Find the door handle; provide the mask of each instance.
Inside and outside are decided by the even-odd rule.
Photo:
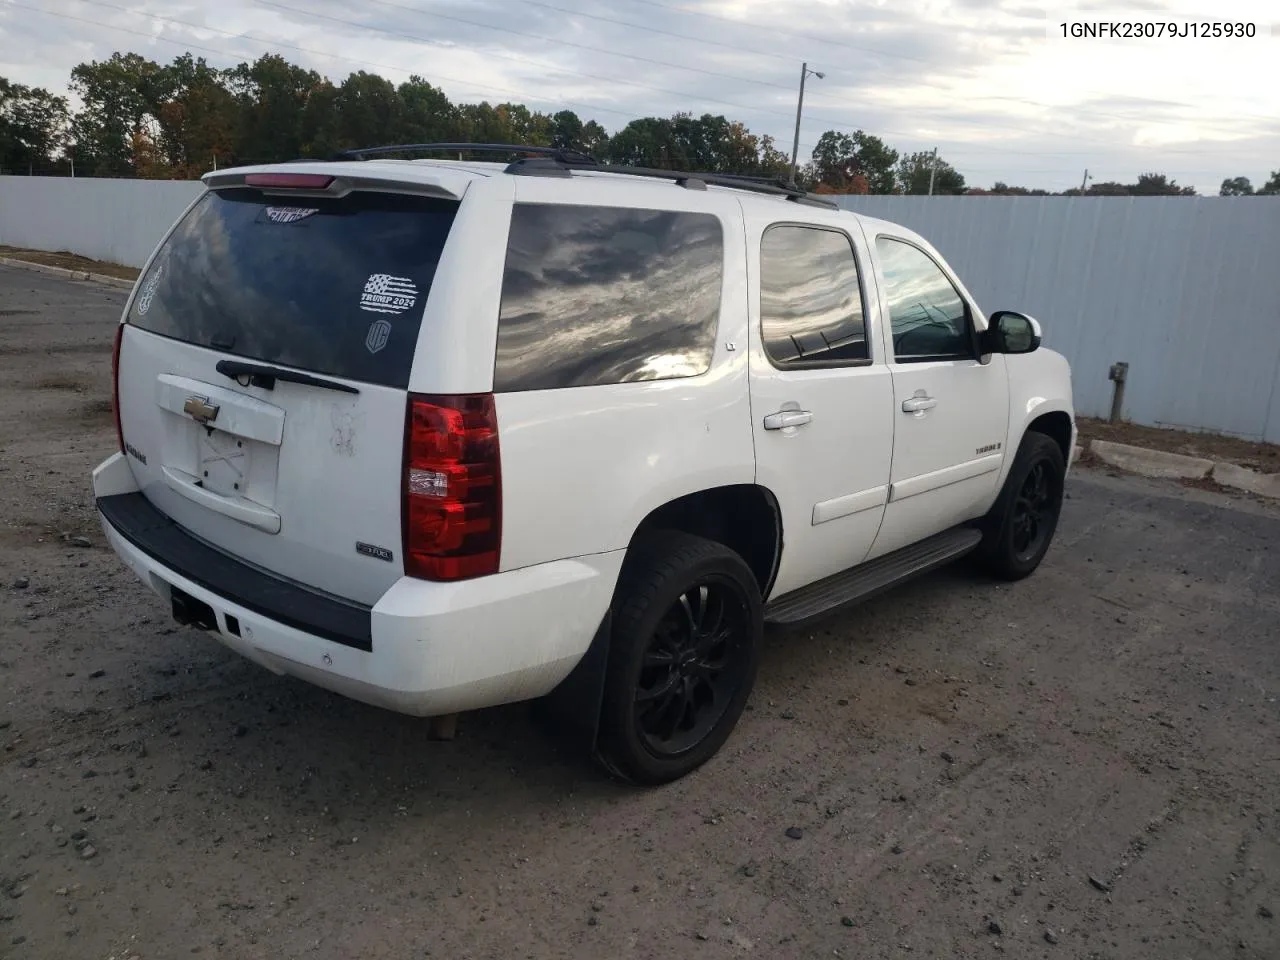
[[[812,419],[812,412],[804,410],[789,409],[776,412],[764,417],[763,423],[765,430],[779,430],[808,424]]]
[[[935,407],[937,402],[934,398],[920,394],[903,401],[902,406],[903,412],[915,414],[924,412]]]

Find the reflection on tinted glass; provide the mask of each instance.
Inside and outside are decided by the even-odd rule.
[[[458,206],[455,201],[355,192],[343,198],[268,198],[255,190],[239,189],[208,193],[175,230],[149,269],[131,309],[128,321],[156,333],[244,357],[394,387],[406,387],[422,315],[439,257]]]
[[[957,291],[934,261],[915,246],[881,236],[877,241],[877,248],[886,283],[886,293],[889,304],[893,342],[896,358],[955,357],[971,357],[972,351],[967,320],[967,308]]]
[[[697,376],[709,368],[719,316],[723,267],[723,239],[719,220],[712,215],[605,207],[517,204],[513,211],[501,303],[494,390],[504,392]]]
[[[857,264],[849,239],[841,232],[801,227],[779,226],[766,230],[761,243],[761,308],[763,343],[771,360],[779,366],[865,360],[869,358]]]

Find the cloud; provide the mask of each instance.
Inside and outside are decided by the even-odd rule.
[[[1209,193],[1227,176],[1246,175],[1258,181],[1280,164],[1280,98],[1272,77],[1272,40],[1126,43],[1049,39],[1049,14],[1088,17],[1088,4],[1065,0],[1050,7],[1024,0],[810,0],[802,5],[771,0],[369,0],[16,0],[0,0],[0,76],[62,92],[73,65],[129,49],[165,62],[187,49],[221,67],[273,52],[337,79],[362,68],[399,82],[417,72],[457,100],[522,101],[540,110],[572,109],[615,130],[634,117],[682,112],[723,114],[790,146],[801,61],[827,76],[808,81],[801,139],[803,157],[825,129],[865,129],[904,152],[934,148],[977,185],[1006,182],[1058,189],[1078,183],[1086,165],[1098,179],[1133,180],[1140,171],[1156,169]],[[1123,8],[1161,13],[1218,12],[1209,0],[1130,0]]]

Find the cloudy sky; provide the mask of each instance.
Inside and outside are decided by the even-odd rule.
[[[1213,194],[1224,177],[1242,175],[1259,184],[1280,166],[1280,0],[758,0],[259,0],[0,0],[0,76],[63,93],[73,65],[130,50],[164,62],[187,49],[223,67],[273,51],[336,79],[363,68],[398,82],[417,72],[457,100],[519,101],[542,110],[572,109],[613,131],[637,116],[711,112],[744,121],[753,132],[771,134],[790,151],[801,61],[826,75],[808,82],[800,141],[802,159],[825,129],[874,132],[900,151],[936,148],[976,186],[998,181],[1056,190],[1079,184],[1087,167],[1093,179],[1130,181],[1152,169]],[[1113,41],[1053,37],[1064,19],[1115,19],[1119,14],[1229,19],[1258,22],[1257,39]]]

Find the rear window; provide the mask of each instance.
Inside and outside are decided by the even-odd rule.
[[[254,189],[230,189],[207,193],[172,233],[152,263],[131,306],[128,322],[154,333],[242,357],[365,382],[406,388],[426,298],[458,205],[455,201],[357,191],[340,198],[271,198]]]
[[[500,309],[494,391],[510,392],[689,377],[703,374],[710,367],[720,310],[724,252],[721,224],[714,215],[627,208],[546,204],[516,204],[512,215]]]

